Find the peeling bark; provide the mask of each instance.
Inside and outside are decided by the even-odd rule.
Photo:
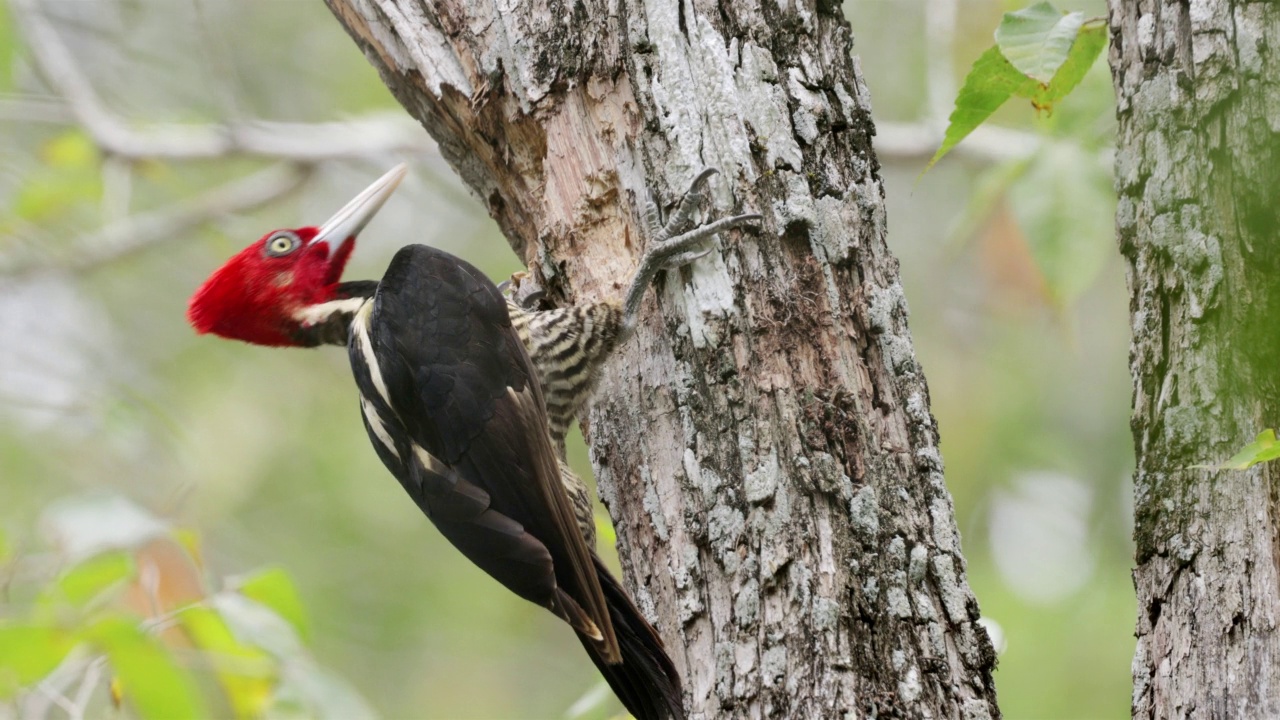
[[[896,262],[885,245],[885,216],[867,92],[838,3],[611,1],[501,3],[327,0],[403,105],[421,121],[555,299],[576,303],[620,294],[643,246],[641,210],[651,191],[669,207],[703,166],[722,170],[711,191],[718,212],[761,212],[764,231],[722,236],[716,252],[658,283],[638,333],[607,366],[590,418],[588,437],[602,493],[615,522],[624,572],[641,608],[655,621],[682,672],[692,717],[892,717],[985,718],[998,716],[991,676],[995,658],[969,589],[923,375],[913,352]]]
[[[1131,360],[1134,388],[1136,589],[1138,605],[1133,704],[1134,718],[1280,717],[1280,635],[1277,631],[1280,519],[1274,464],[1243,471],[1217,471],[1193,467],[1222,461],[1264,428],[1280,423],[1280,338],[1275,319],[1280,311],[1280,157],[1280,54],[1280,6],[1270,2],[1237,0],[1111,0],[1111,60],[1118,103],[1119,133],[1116,164],[1119,244],[1128,264],[1133,334]]]

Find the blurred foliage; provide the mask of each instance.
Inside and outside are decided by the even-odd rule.
[[[1014,163],[1010,166],[1018,170],[1011,179],[1006,197],[1015,220],[1024,231],[1031,255],[1045,283],[1050,300],[1060,307],[1073,303],[1095,282],[1107,259],[1115,254],[1113,236],[1115,205],[1114,192],[1109,173],[1089,150],[1076,143],[1048,144],[1027,163]]]
[[[1092,67],[1081,81],[1085,84],[1070,103],[1060,105],[1054,113],[1032,117],[1026,122],[1048,139],[1031,157],[996,162],[977,172],[977,180],[965,208],[952,223],[948,245],[972,239],[983,232],[991,218],[1005,213],[1021,232],[1021,236],[1050,307],[1061,314],[1095,284],[1108,262],[1116,258],[1114,235],[1115,196],[1110,169],[1114,123],[1108,71],[1104,63],[1091,63]]]
[[[186,299],[209,271],[266,230],[320,221],[400,157],[326,162],[300,191],[269,208],[228,217],[87,272],[0,277],[0,336],[22,340],[0,344],[0,554],[4,568],[49,568],[9,582],[0,664],[27,668],[7,681],[11,693],[71,661],[101,658],[92,702],[105,709],[113,676],[129,712],[143,712],[136,690],[99,641],[166,658],[209,711],[229,715],[266,703],[279,715],[311,713],[306,699],[345,678],[386,717],[509,718],[607,718],[619,710],[575,639],[552,615],[505,592],[447,545],[390,478],[367,444],[345,355],[338,349],[279,351],[193,336],[183,318]],[[1111,231],[1109,158],[1115,115],[1105,63],[1095,63],[1071,97],[1044,117],[1009,102],[985,121],[1042,137],[1042,150],[1028,158],[996,163],[958,153],[917,182],[926,159],[881,157],[892,246],[900,261],[917,352],[927,372],[972,584],[988,620],[1005,641],[996,680],[1006,717],[1127,718],[1134,605],[1129,577],[1131,514],[1127,297]],[[109,108],[131,121],[286,120],[328,122],[368,111],[400,111],[358,50],[320,3],[53,1],[42,3]],[[83,134],[68,117],[23,120],[18,112],[0,112],[0,252],[61,256],[120,212],[159,209],[264,166],[248,157],[184,163],[155,160],[128,164],[83,151]],[[42,563],[28,538],[29,519],[86,490],[111,491],[149,509],[174,558],[202,583],[162,631],[149,622],[155,612],[119,609],[148,568],[126,545]],[[399,245],[423,241],[464,256],[498,279],[520,267],[483,208],[439,162],[417,158],[412,176],[360,240],[349,276],[376,277]],[[914,121],[928,111],[926,23],[937,0],[850,0],[845,3],[878,121]],[[1002,13],[1021,6],[1011,0],[959,0],[948,61],[955,83],[987,48]],[[48,97],[0,0],[0,106]],[[28,218],[16,211],[41,178],[64,195]],[[65,598],[52,624],[31,623],[41,599],[60,593],[82,599],[84,611]],[[1040,557],[1071,563],[1072,582],[1043,583]],[[206,579],[266,565],[268,569],[209,588]],[[589,477],[585,446],[575,436],[570,459]],[[89,635],[88,615],[116,619]],[[1104,13],[1102,0],[1086,0],[1086,17]],[[278,677],[268,684],[256,670],[274,663]],[[602,545],[614,537],[601,509]],[[120,504],[99,513],[138,517]],[[299,648],[302,668],[280,661]],[[86,562],[63,586],[57,579]]]
[[[119,496],[86,496],[56,502],[43,513],[41,524],[52,546],[4,556],[0,576],[6,578],[6,599],[0,607],[0,715],[30,718],[48,717],[55,707],[74,717],[102,717],[116,704],[138,718],[263,717],[373,717],[373,710],[350,688],[318,668],[306,647],[304,617],[292,579],[279,569],[269,569],[210,591],[188,530],[183,534]]]
[[[11,219],[24,223],[39,223],[46,222],[69,207],[84,203],[92,203],[100,200],[102,191],[102,175],[97,148],[84,132],[74,129],[48,139],[41,147],[41,165],[26,177],[23,185],[16,192],[9,212]]]

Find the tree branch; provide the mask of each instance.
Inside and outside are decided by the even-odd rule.
[[[12,253],[0,258],[0,276],[22,276],[44,271],[63,270],[79,273],[88,271],[139,252],[162,242],[175,240],[187,236],[192,228],[226,215],[250,211],[277,201],[300,188],[311,175],[313,167],[305,164],[282,163],[250,176],[215,188],[195,198],[161,210],[133,215],[112,223],[98,231],[79,238],[63,251],[55,255],[23,259]]]
[[[239,155],[312,162],[340,158],[434,153],[435,147],[419,126],[399,115],[374,116],[346,122],[314,123],[253,122],[230,124],[178,125],[150,125],[136,129],[109,110],[80,68],[67,44],[41,11],[38,0],[11,0],[10,5],[38,72],[66,104],[66,110],[104,152],[128,159],[198,160]],[[11,113],[23,108],[42,118],[48,118],[50,108],[12,100],[5,103]]]
[[[1032,156],[1047,140],[1037,134],[990,125],[983,125],[974,130],[950,153],[992,162],[1021,159]],[[885,122],[877,124],[877,135],[874,141],[877,153],[895,159],[930,159],[941,145],[946,124],[939,125],[926,122],[914,123],[895,123]]]

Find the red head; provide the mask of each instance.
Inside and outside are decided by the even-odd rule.
[[[316,313],[306,311],[335,299],[342,273],[354,247],[355,238],[396,188],[407,172],[407,167],[402,164],[393,169],[359,195],[322,226],[273,231],[244,249],[212,274],[191,298],[187,313],[188,320],[198,333],[212,333],[227,338],[268,346],[290,346],[303,344],[297,340],[299,330],[318,319]]]

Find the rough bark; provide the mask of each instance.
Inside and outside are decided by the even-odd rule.
[[[328,0],[331,7],[403,104],[439,142],[443,154],[486,205],[517,251],[560,301],[583,302],[619,294],[643,246],[642,203],[651,196],[669,207],[704,165],[722,170],[712,193],[718,212],[763,212],[763,230],[721,238],[718,251],[660,282],[648,301],[641,329],[608,365],[590,419],[592,455],[629,585],[666,640],[685,678],[687,705],[694,717],[902,717],[981,718],[997,716],[991,673],[995,658],[969,589],[924,380],[912,348],[896,261],[886,249],[883,191],[872,147],[867,93],[838,2],[707,2],[583,0],[477,4],[468,0]]]
[[[1276,134],[1280,127],[1280,7],[1272,2],[1232,0],[1111,0],[1111,62],[1118,101],[1117,226],[1121,250],[1128,263],[1133,333],[1131,360],[1134,388],[1136,586],[1138,607],[1133,704],[1134,717],[1280,717],[1280,636],[1277,632],[1278,546],[1276,473],[1272,464],[1245,471],[1215,471],[1192,466],[1223,461],[1261,429],[1278,424],[1280,338],[1275,321],[1280,305],[1280,149]]]

